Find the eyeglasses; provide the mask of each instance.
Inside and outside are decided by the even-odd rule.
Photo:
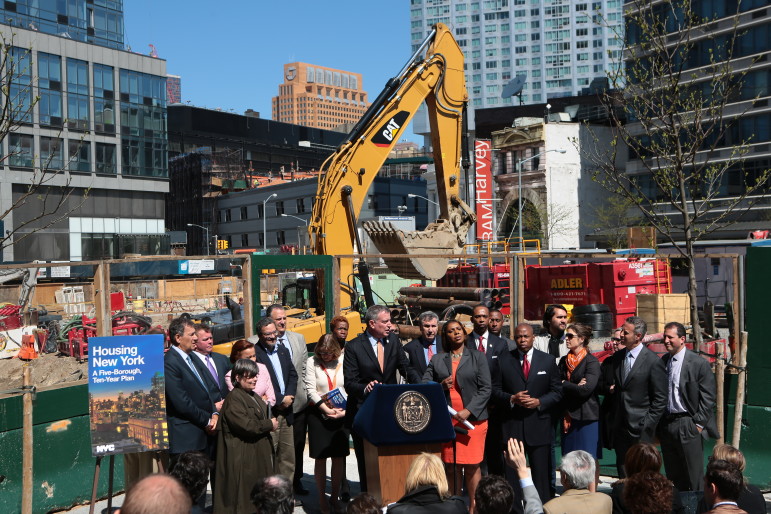
[[[571,340],[574,338],[578,337],[578,335],[577,334],[567,333],[566,332],[565,337],[567,340]]]
[[[316,355],[323,356],[327,356],[334,355],[333,352],[324,351],[323,351],[316,352]]]
[[[611,340],[613,342],[621,342],[621,338],[616,337],[612,337]]]
[[[278,332],[276,331],[269,333],[264,333],[262,334],[264,339],[268,340],[277,338]]]

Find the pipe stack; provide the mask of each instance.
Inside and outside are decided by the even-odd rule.
[[[491,288],[453,287],[404,287],[399,289],[400,296],[397,300],[400,304],[412,309],[417,307],[420,311],[431,310],[442,311],[454,305],[464,305],[472,308],[480,304],[492,309],[501,309],[504,299],[508,297],[508,291]]]

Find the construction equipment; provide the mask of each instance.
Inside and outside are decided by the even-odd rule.
[[[396,229],[388,222],[365,222],[364,228],[383,255],[432,255],[427,257],[405,259],[383,258],[389,268],[400,277],[436,280],[445,274],[450,258],[461,252],[468,232],[475,220],[475,214],[460,197],[462,122],[468,98],[465,82],[463,54],[448,27],[437,23],[430,33],[397,76],[389,80],[383,90],[345,140],[323,165],[309,229],[311,245],[317,255],[353,255],[355,244],[360,252],[362,247],[357,230],[357,218],[374,178],[404,129],[425,100],[428,111],[437,181],[440,218],[421,231],[404,231]],[[363,260],[358,263],[358,273],[368,305],[373,303],[366,264]],[[341,277],[346,278],[353,274],[353,258],[340,261]],[[355,296],[355,288],[348,284],[348,294]]]

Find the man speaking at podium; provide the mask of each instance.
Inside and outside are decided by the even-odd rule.
[[[392,332],[390,309],[381,305],[374,305],[368,309],[365,315],[366,331],[345,345],[344,357],[344,377],[348,400],[346,415],[346,426],[352,427],[355,414],[368,395],[377,384],[398,384],[397,372],[411,384],[420,383],[421,378],[415,370],[411,368],[398,336]],[[352,435],[359,473],[361,492],[367,492],[367,482],[363,438],[352,430]]]

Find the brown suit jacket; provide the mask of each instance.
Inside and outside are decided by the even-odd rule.
[[[612,510],[612,502],[610,496],[603,493],[595,492],[591,492],[585,489],[569,489],[561,496],[548,501],[544,506],[544,514],[559,514],[583,512],[597,514],[611,514]]]
[[[707,512],[706,514],[747,514],[747,512],[734,505],[721,505]]]

